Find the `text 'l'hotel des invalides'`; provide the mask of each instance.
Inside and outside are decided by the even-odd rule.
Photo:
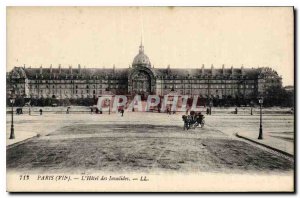
[[[158,95],[163,96],[174,92],[181,95],[187,95],[191,97],[196,95],[204,99],[214,99],[223,100],[237,98],[248,100],[255,100],[259,97],[264,95],[268,87],[275,86],[282,86],[282,78],[272,69],[268,67],[250,68],[245,68],[241,66],[237,68],[233,67],[227,68],[223,65],[218,69],[212,65],[207,68],[203,65],[193,69],[187,68],[174,69],[169,66],[164,68],[155,68],[151,64],[150,60],[144,52],[144,46],[141,44],[139,48],[139,52],[133,60],[132,67],[126,68],[95,68],[90,68],[82,67],[80,64],[74,68],[72,66],[66,67],[59,66],[55,68],[51,66],[47,68],[40,66],[40,68],[34,68],[23,66],[15,66],[12,71],[7,73],[7,93],[10,93],[14,84],[15,93],[17,97],[32,98],[49,98],[62,99],[71,98],[75,99],[82,98],[97,98],[110,92],[111,94],[133,96],[138,94],[145,98],[149,95]]]

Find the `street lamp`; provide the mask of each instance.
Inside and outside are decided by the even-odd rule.
[[[210,99],[209,106],[209,115],[211,115],[211,109],[213,105],[212,99]]]
[[[109,98],[109,116],[110,114],[110,110],[111,100]]]
[[[13,95],[12,93],[10,100],[10,101],[12,108],[11,124],[11,131],[9,139],[14,139],[15,137],[14,131],[13,116],[14,111],[13,108],[15,101],[14,93]]]
[[[263,98],[259,98],[259,101],[258,99],[260,106],[260,123],[259,134],[258,139],[263,139],[263,135],[262,122],[262,110]]]

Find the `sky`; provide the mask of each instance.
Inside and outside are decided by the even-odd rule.
[[[112,68],[114,64],[116,68],[128,68],[132,63],[134,57],[138,52],[138,48],[142,40],[147,55],[155,68],[165,68],[169,65],[173,68],[201,68],[203,63],[207,69],[213,64],[215,68],[221,68],[223,63],[228,69],[232,66],[240,68],[243,64],[244,68],[270,67],[277,71],[282,77],[284,86],[294,84],[294,68],[293,11],[292,7],[246,7],[242,8],[236,7],[7,7],[7,70],[11,70],[15,66],[26,65],[26,67],[49,67],[51,63],[56,68],[60,63],[64,68],[72,65],[74,69],[78,65],[95,68]]]

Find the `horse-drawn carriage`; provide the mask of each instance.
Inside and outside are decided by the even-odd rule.
[[[190,111],[190,115],[183,115],[182,118],[184,122],[184,131],[186,128],[186,130],[194,128],[192,129],[194,129],[199,126],[202,128],[204,127],[205,122],[204,117],[205,116],[200,113],[202,112],[197,113],[192,111],[191,113]]]

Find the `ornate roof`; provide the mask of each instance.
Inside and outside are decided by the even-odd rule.
[[[15,67],[12,71],[7,74],[7,77],[12,78],[44,79],[88,79],[101,78],[103,79],[108,78],[123,79],[127,79],[131,69],[127,68],[72,68],[74,69],[68,68],[31,68]],[[160,78],[176,78],[180,79],[185,78],[192,78],[197,77],[204,78],[209,77],[232,78],[239,78],[243,76],[248,79],[253,79],[257,78],[261,76],[268,76],[268,71],[274,76],[279,77],[275,71],[270,72],[271,70],[267,68],[244,68],[242,73],[242,68],[227,68],[221,69],[195,68],[153,68],[145,67],[152,71],[155,77]]]
[[[139,48],[139,52],[135,57],[132,64],[133,67],[139,66],[143,66],[151,68],[151,63],[149,57],[145,54],[144,53],[144,46],[142,44],[142,42]]]

